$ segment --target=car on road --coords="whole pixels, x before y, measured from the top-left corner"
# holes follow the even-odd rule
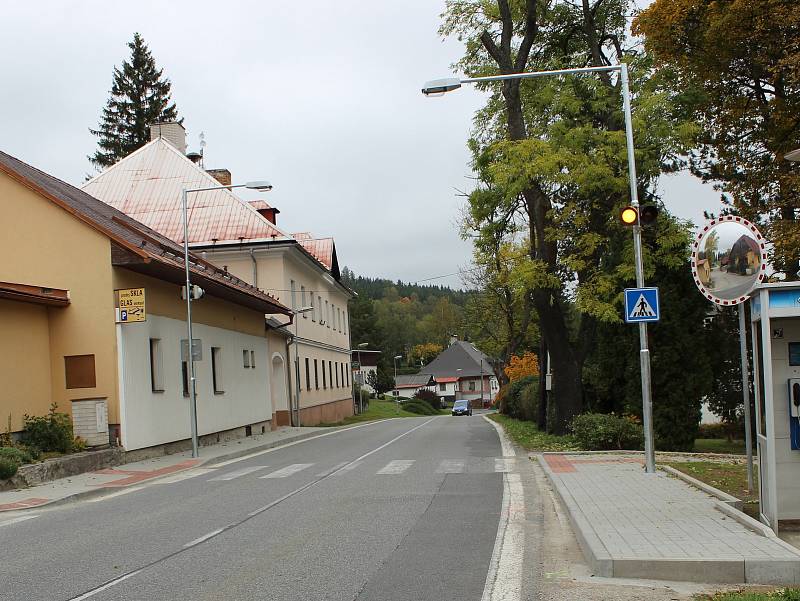
[[[472,416],[472,409],[469,401],[464,400],[460,400],[455,402],[450,413],[454,416],[461,415],[465,415]]]

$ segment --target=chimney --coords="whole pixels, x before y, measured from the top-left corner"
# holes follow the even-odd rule
[[[230,171],[226,169],[211,169],[205,171],[217,180],[220,184],[224,186],[228,186],[232,185],[232,175]]]
[[[260,215],[274,225],[276,225],[276,215],[281,212],[276,208],[272,207],[263,200],[254,200],[249,202],[250,206],[254,208]]]
[[[151,141],[159,137],[164,139],[178,149],[182,154],[186,154],[187,145],[186,142],[186,131],[182,124],[174,121],[172,122],[154,123],[150,125],[150,137]]]

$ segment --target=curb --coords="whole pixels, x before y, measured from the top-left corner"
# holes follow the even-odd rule
[[[719,502],[734,508],[740,512],[743,508],[743,501],[733,496],[688,475],[670,466],[664,465],[659,465],[658,468],[679,479],[707,494],[719,500]]]
[[[542,452],[534,456],[545,473],[552,487],[562,504],[566,508],[570,523],[588,564],[593,569],[595,576],[608,577],[614,577],[614,561],[605,547],[583,514],[578,508],[574,500],[570,494],[556,483],[555,477]]]
[[[155,482],[165,478],[172,477],[185,471],[215,464],[265,450],[296,443],[312,437],[328,435],[338,432],[358,428],[385,420],[376,420],[353,426],[344,426],[336,428],[330,428],[328,432],[317,431],[304,433],[278,440],[273,441],[247,449],[238,449],[229,453],[210,458],[190,467],[154,477],[142,482],[147,484]],[[114,491],[114,489],[104,488],[95,488],[75,493],[34,506],[3,510],[0,510],[0,514],[14,512],[22,512],[57,506],[97,497],[101,497]],[[120,490],[127,487],[119,487]]]

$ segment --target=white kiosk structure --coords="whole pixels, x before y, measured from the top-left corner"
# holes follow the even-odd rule
[[[761,520],[777,533],[781,523],[800,521],[800,282],[763,283],[750,293],[751,323],[756,401],[756,434],[759,470],[759,491]]]

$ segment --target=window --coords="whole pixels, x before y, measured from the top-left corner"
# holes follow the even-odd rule
[[[311,389],[310,368],[310,363],[309,358],[305,358],[306,383],[306,390],[310,390]]]
[[[475,391],[476,389],[476,384],[474,380],[470,380],[468,386],[469,391]]]
[[[345,365],[343,361],[341,364],[340,362],[341,374],[341,379],[342,387],[346,386],[345,385]]]
[[[296,287],[295,282],[294,280],[290,280],[291,302],[291,306],[292,310],[297,308],[296,301]]]
[[[221,364],[221,347],[211,347],[211,362],[212,376],[213,390],[215,394],[222,394],[224,391],[222,387]]]
[[[328,364],[329,370],[329,379],[331,387],[332,389],[333,387],[333,374],[332,361],[328,361],[329,365]]]
[[[328,328],[332,327],[330,325],[330,308],[328,300],[326,300],[325,303],[325,324]]]
[[[350,372],[348,371],[346,372],[347,376],[347,385],[349,388],[350,384],[350,377],[349,379]]]
[[[338,362],[336,362],[335,377],[336,384],[336,388],[338,388],[340,387],[339,376],[339,366]]]
[[[321,296],[317,296],[318,302],[318,306],[320,314],[319,317],[319,321],[320,325],[324,325],[325,321],[325,317],[323,312],[323,308]]]
[[[163,381],[163,365],[161,353],[161,340],[152,338],[149,341],[150,371],[151,381],[151,392],[164,392]]]
[[[189,396],[189,366],[187,361],[181,361],[182,383],[182,389],[184,398]]]
[[[243,367],[246,368],[250,368],[250,354],[248,350],[243,350]]]
[[[88,355],[64,356],[66,389],[83,388],[96,388],[95,359],[95,355],[92,354]]]
[[[250,350],[250,367],[254,370],[256,366],[255,359],[255,354],[254,350]]]
[[[446,390],[446,384],[444,383],[440,383],[439,386],[440,391],[445,392]]]
[[[306,303],[306,291],[305,286],[301,286],[301,308],[305,308],[307,306]],[[304,319],[307,319],[308,315],[307,312],[302,313]]]
[[[310,305],[312,309],[311,313],[312,315],[312,321],[316,322],[317,316],[316,312],[316,308],[314,300],[315,298],[313,292],[310,295]]]
[[[325,365],[325,361],[323,359],[322,362],[322,369],[323,385],[323,389],[327,389],[327,382]]]
[[[337,307],[337,318],[338,330],[341,334],[342,328],[341,309]]]
[[[314,368],[315,382],[315,386],[317,390],[319,389],[319,385],[318,366],[318,360],[314,358]]]

